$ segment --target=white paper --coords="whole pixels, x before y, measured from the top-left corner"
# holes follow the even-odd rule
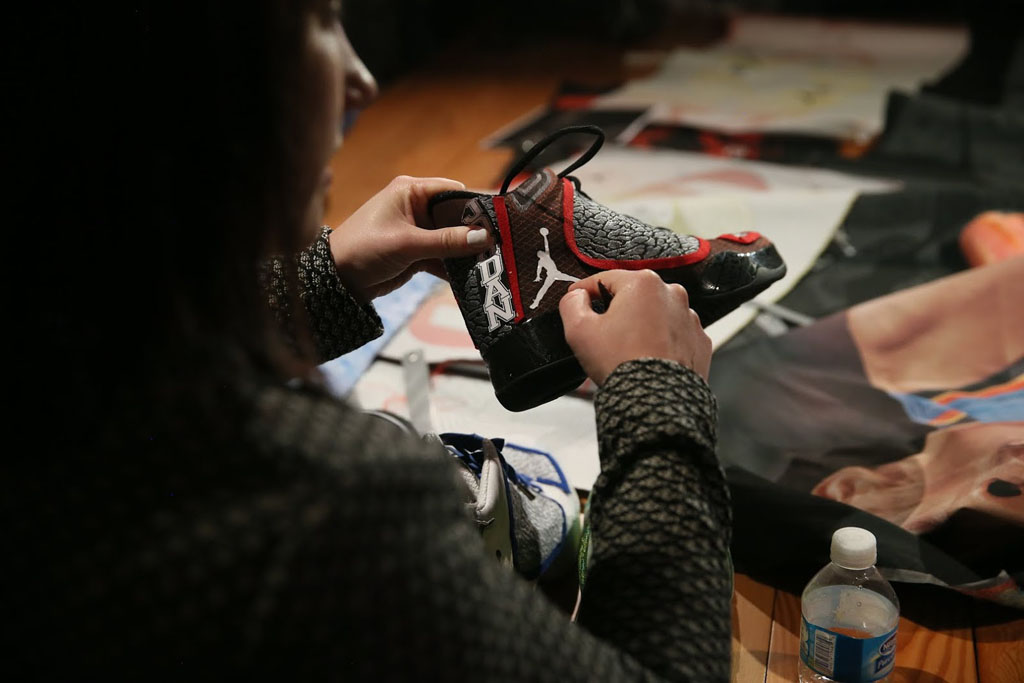
[[[491,384],[484,380],[442,374],[432,376],[430,394],[432,422],[439,433],[448,432],[474,433],[487,437],[503,438],[516,444],[546,451],[552,454],[558,461],[571,485],[582,490],[590,490],[600,470],[593,405],[590,401],[572,396],[565,396],[531,410],[516,413],[505,410],[496,399]],[[378,361],[372,365],[356,385],[350,399],[363,409],[382,409],[409,418],[401,366],[385,361]]]
[[[859,193],[887,192],[901,187],[898,181],[859,176],[823,169],[711,156],[690,152],[614,147],[609,147],[572,174],[581,180],[583,190],[596,201],[614,208],[616,202],[646,199],[654,200],[702,195],[762,193],[786,190],[822,191],[827,190],[852,190]]]
[[[421,350],[427,363],[434,364],[450,361],[482,361],[479,351],[475,348],[458,305],[448,285],[444,283],[423,303],[406,324],[379,353],[381,357],[397,361],[410,351]]]
[[[882,131],[886,97],[891,90],[916,91],[922,83],[938,77],[958,60],[966,49],[966,32],[961,28],[935,28],[789,18],[747,17],[735,17],[730,35],[723,43],[705,50],[679,49],[672,52],[655,75],[635,80],[595,101],[596,108],[651,107],[650,122],[685,125],[730,133],[771,132],[799,133],[865,141]]]
[[[729,232],[757,231],[770,238],[787,264],[787,275],[757,297],[757,301],[776,302],[791,290],[808,271],[828,244],[856,197],[856,193],[848,188],[817,191],[789,190],[758,194],[739,194],[687,197],[675,199],[624,201],[615,202],[612,208],[653,224],[668,227],[683,234],[693,234],[708,238]],[[744,305],[707,327],[706,331],[716,350],[749,323],[759,312],[754,306]]]
[[[715,157],[686,152],[614,148],[605,151],[575,173],[588,195],[613,209],[652,224],[667,227],[679,233],[711,238],[723,234],[754,230],[771,239],[787,265],[787,275],[757,297],[757,301],[775,302],[791,290],[813,265],[834,234],[859,193],[892,191],[900,186],[899,182],[851,175],[820,169]],[[753,306],[743,306],[706,328],[716,349],[726,342],[759,313]]]

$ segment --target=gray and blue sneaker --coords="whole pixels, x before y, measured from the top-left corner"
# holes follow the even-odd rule
[[[489,439],[469,434],[447,433],[440,435],[441,441],[460,464],[460,473],[466,485],[466,500],[480,529],[487,551],[528,580],[544,580],[559,577],[575,567],[581,535],[579,499],[555,459],[548,453],[506,442],[502,439]]]

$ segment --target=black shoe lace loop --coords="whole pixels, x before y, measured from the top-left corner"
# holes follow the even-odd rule
[[[548,146],[556,140],[567,135],[581,133],[592,135],[596,138],[588,149],[573,163],[558,174],[558,178],[563,178],[569,173],[586,163],[595,156],[604,143],[605,136],[602,130],[596,126],[590,125],[566,127],[552,133],[538,142],[517,161],[512,167],[505,178],[500,190],[499,195],[506,194],[512,181],[521,172]]]

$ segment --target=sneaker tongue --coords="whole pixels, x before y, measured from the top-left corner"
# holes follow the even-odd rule
[[[491,442],[483,440],[482,467],[474,513],[477,522],[482,528],[482,537],[487,554],[496,557],[502,564],[513,565],[515,558],[515,552],[512,531],[512,520],[509,513],[510,507],[507,488],[504,481],[504,473],[497,449]]]
[[[435,228],[463,225],[463,217],[467,203],[475,200],[475,197],[457,196],[444,196],[448,193],[443,193],[431,199],[429,207],[430,217]]]
[[[529,173],[524,172],[520,177],[525,181],[531,179],[537,178],[539,176],[546,177],[553,181],[557,180],[557,175],[551,168],[545,168]]]
[[[504,478],[504,472],[501,461],[495,448],[490,442],[485,441],[480,456],[480,464],[481,468],[476,509],[478,517],[488,519],[500,515],[507,515],[507,492],[503,482]]]
[[[545,188],[549,187],[551,183],[558,182],[558,178],[553,170],[545,168],[532,173],[523,172],[516,176],[512,183],[512,188],[509,193],[521,196],[530,196],[534,194],[538,188]]]

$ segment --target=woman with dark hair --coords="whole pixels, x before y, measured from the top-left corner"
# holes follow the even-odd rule
[[[577,625],[486,553],[462,500],[451,456],[331,398],[319,385],[314,364],[354,348],[381,331],[370,301],[441,258],[486,250],[490,238],[463,226],[434,231],[419,228],[427,196],[460,184],[444,179],[398,178],[334,231],[318,231],[329,159],[335,152],[344,106],[371,100],[376,86],[345,40],[334,2],[209,2],[190,12],[178,3],[151,3],[128,16],[128,26],[51,22],[46,28],[116,48],[112,56],[53,40],[58,60],[50,84],[72,101],[89,130],[52,129],[54,170],[63,180],[60,207],[68,209],[42,237],[50,275],[35,280],[47,382],[32,410],[60,416],[59,428],[35,435],[34,453],[7,482],[8,547],[5,616],[17,632],[10,666],[27,665],[42,678],[64,670],[87,676],[129,672],[140,678],[231,674],[362,680],[726,680],[730,670],[730,512],[727,489],[715,454],[715,404],[706,383],[711,348],[682,290],[649,272],[601,274],[615,300],[601,316],[589,307],[599,288],[593,279],[575,283],[560,305],[568,341],[599,390],[596,407],[603,473],[594,486],[588,573]]]

